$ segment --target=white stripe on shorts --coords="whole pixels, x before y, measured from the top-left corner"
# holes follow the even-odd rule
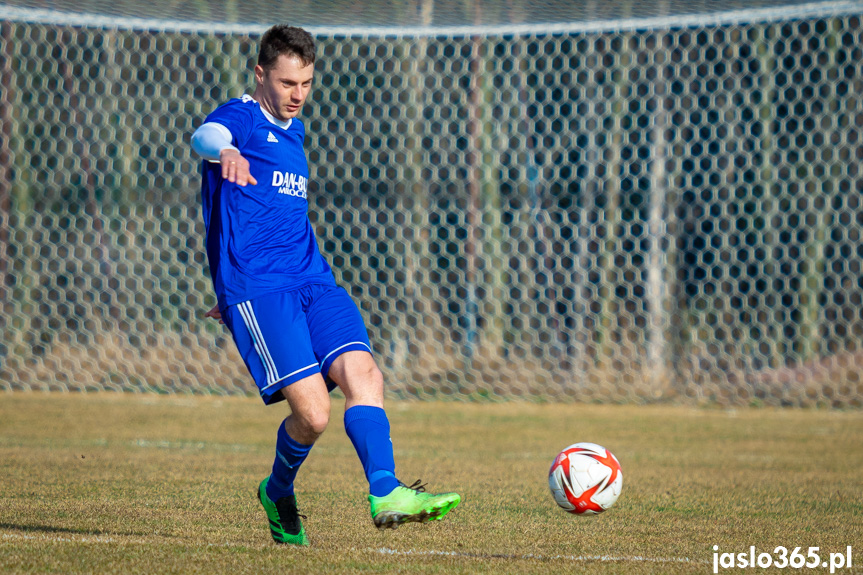
[[[258,324],[250,300],[237,305],[246,326],[252,336],[255,348],[267,372],[267,383],[271,384],[279,380],[277,369],[275,363],[268,350],[265,343]]]
[[[368,349],[371,354],[371,350],[364,342],[357,341],[353,342],[350,342],[339,347],[333,350],[328,354],[324,358],[320,363],[321,367],[325,364],[328,358],[332,355],[345,347],[352,345],[359,344]]]
[[[275,385],[286,379],[287,379],[298,373],[302,372],[309,369],[313,367],[318,367],[319,364],[314,363],[294,371],[269,384],[265,387],[260,389],[261,393],[266,391]]]

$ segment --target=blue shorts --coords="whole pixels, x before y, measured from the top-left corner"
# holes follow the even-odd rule
[[[360,312],[348,293],[342,287],[314,284],[291,291],[267,295],[231,306],[222,311],[223,320],[230,330],[238,349],[258,387],[265,405],[285,399],[280,390],[288,385],[317,373],[322,374],[330,391],[336,384],[326,376],[332,363],[342,353],[355,350],[371,352],[367,331]]]

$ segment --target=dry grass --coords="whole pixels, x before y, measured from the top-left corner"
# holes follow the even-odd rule
[[[389,406],[399,474],[408,483],[421,476],[433,490],[458,489],[465,502],[443,522],[378,533],[368,517],[362,470],[342,429],[340,411],[336,405],[331,425],[299,475],[298,494],[313,545],[307,550],[273,545],[252,492],[271,464],[275,429],[285,414],[282,407],[265,408],[257,399],[143,395],[8,393],[0,398],[0,571],[23,573],[515,573],[710,573],[714,544],[727,551],[818,545],[823,552],[863,549],[863,506],[860,495],[860,471],[863,467],[863,413],[767,409],[731,411],[671,407],[393,402]],[[572,518],[555,507],[546,489],[546,471],[556,451],[575,441],[593,441],[611,448],[623,463],[624,493],[612,511],[595,518]]]
[[[390,397],[436,401],[453,399],[491,401],[500,400],[599,403],[670,403],[732,407],[791,406],[809,408],[863,408],[863,351],[843,351],[799,364],[753,371],[754,367],[706,354],[683,357],[672,374],[669,366],[651,362],[627,346],[579,354],[577,359],[552,348],[540,359],[523,346],[510,349],[501,341],[479,341],[468,355],[463,344],[454,344],[446,333],[428,331],[409,345],[403,337],[383,337],[378,340],[398,342],[393,349],[379,349],[378,361],[385,374]],[[227,329],[214,323],[191,323],[192,331],[132,329],[115,331],[97,323],[83,333],[61,330],[52,334],[52,342],[36,346],[18,330],[0,367],[0,391],[47,391],[181,393],[191,392],[218,395],[258,395]]]

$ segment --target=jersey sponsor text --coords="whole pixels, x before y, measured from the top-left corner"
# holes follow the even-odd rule
[[[307,179],[303,176],[289,172],[273,171],[272,186],[279,188],[278,193],[306,199],[307,197]]]

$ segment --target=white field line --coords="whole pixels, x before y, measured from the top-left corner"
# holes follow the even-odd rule
[[[253,446],[245,444],[224,444],[199,441],[177,441],[150,440],[139,438],[128,442],[128,444],[136,447],[164,449],[190,449],[199,450],[210,449],[218,451],[243,452],[251,452],[256,450]]]
[[[626,562],[702,564],[710,564],[709,560],[699,560],[687,558],[675,557],[618,556],[606,555],[549,555],[525,554],[490,554],[452,551],[398,550],[386,548],[355,550],[360,551],[374,552],[386,555],[431,556],[442,556],[484,559],[504,559],[550,561],[595,562]]]
[[[471,559],[492,559],[538,561],[596,562],[679,564],[710,564],[709,560],[699,560],[682,557],[612,556],[614,555],[555,555],[478,553],[455,551],[425,550],[400,550],[388,548],[368,548],[364,549],[352,548],[351,551],[396,556],[417,556],[466,558]],[[0,533],[0,540],[9,541],[42,541],[52,543],[115,544],[153,544],[156,542],[135,538],[100,536],[76,536],[30,535],[11,533]],[[226,542],[219,544],[210,543],[206,546],[227,547],[257,547],[253,545]],[[200,545],[180,540],[163,540],[166,544],[196,547]],[[294,549],[285,545],[284,549]]]
[[[107,536],[54,536],[45,534],[41,535],[29,535],[13,533],[0,533],[0,539],[10,541],[19,540],[42,541],[54,543],[85,543],[108,544],[126,544],[130,543],[137,544],[145,544],[149,542],[139,539],[134,539],[118,538]]]

